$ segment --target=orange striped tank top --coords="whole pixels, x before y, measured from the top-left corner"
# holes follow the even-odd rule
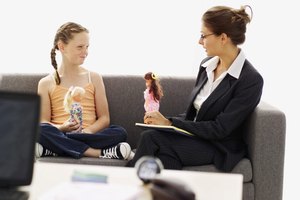
[[[69,88],[64,87],[56,84],[53,90],[50,94],[51,108],[51,122],[55,124],[62,124],[69,119],[70,116],[71,115],[64,110],[64,106],[63,104],[65,95],[67,92]],[[84,87],[85,91],[85,93],[84,98],[83,98],[81,103],[83,110],[83,128],[85,128],[89,126],[95,122],[97,118],[96,112],[95,101],[95,89],[93,84],[91,83],[90,78],[90,72],[89,75],[89,83]]]

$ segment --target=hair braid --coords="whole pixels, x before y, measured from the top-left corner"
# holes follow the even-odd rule
[[[59,74],[57,70],[57,63],[55,58],[56,56],[56,50],[55,46],[52,50],[51,48],[51,61],[53,68],[54,66],[55,72],[55,81],[57,85],[59,85],[61,81],[60,78]]]

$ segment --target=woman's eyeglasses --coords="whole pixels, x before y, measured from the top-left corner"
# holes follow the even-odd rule
[[[209,36],[214,35],[214,33],[210,33],[212,34],[205,34],[207,35],[202,34],[200,35],[200,39],[204,39]]]

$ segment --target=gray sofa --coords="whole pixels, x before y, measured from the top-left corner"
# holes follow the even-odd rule
[[[244,179],[243,190],[243,200],[282,200],[285,142],[286,120],[283,112],[265,102],[261,102],[251,116],[245,123],[245,140],[249,147],[249,158],[245,158],[237,164],[231,173],[238,173],[243,174]],[[105,83],[111,118],[111,124],[117,124],[123,126],[128,132],[128,142],[132,148],[136,148],[141,130],[139,127],[135,127],[135,122],[142,122],[144,112],[143,105],[144,101],[143,96],[143,92],[145,88],[145,83],[142,76],[124,75],[103,75],[104,83]],[[161,80],[165,95],[161,102],[161,111],[164,115],[169,116],[175,115],[183,112],[186,105],[185,98],[190,92],[194,84],[194,78],[190,77],[173,77],[163,76]],[[25,92],[37,92],[37,82],[47,74],[2,74],[2,80],[0,86],[0,90],[7,90]],[[127,161],[118,160],[87,158],[77,159],[58,157],[46,157],[38,159],[38,162],[55,162],[99,165],[120,166],[124,166]],[[184,170],[219,172],[213,165],[207,165],[205,166],[195,166],[185,167]]]

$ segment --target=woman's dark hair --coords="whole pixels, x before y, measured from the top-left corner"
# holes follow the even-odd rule
[[[68,22],[64,24],[58,29],[54,40],[53,47],[51,50],[51,61],[52,65],[54,68],[56,73],[55,74],[55,80],[57,85],[59,85],[61,81],[57,69],[56,54],[56,50],[58,50],[58,46],[57,45],[58,41],[62,41],[64,44],[68,44],[71,39],[72,39],[74,34],[84,32],[89,32],[88,30],[79,24],[72,22]]]
[[[220,36],[223,32],[224,33],[231,39],[233,44],[238,45],[244,43],[245,39],[246,27],[247,23],[250,23],[251,20],[253,15],[252,9],[250,6],[246,5],[247,6],[241,6],[241,8],[239,9],[234,9],[230,7],[224,6],[216,6],[211,8],[207,11],[204,14],[202,18],[203,24],[215,34]],[[249,8],[251,12],[251,18],[246,12],[246,8]]]
[[[150,90],[149,88],[149,93],[153,92],[154,98],[157,102],[158,101],[163,97],[163,92],[162,87],[158,78],[154,73],[150,72],[149,72],[145,74],[144,77],[145,80],[152,80],[151,83]]]

